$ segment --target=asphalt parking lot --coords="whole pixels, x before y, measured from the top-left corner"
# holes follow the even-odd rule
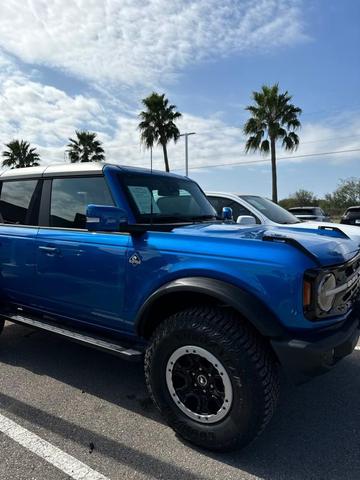
[[[65,340],[48,333],[35,331],[8,323],[0,339],[0,422],[10,422],[9,434],[0,433],[0,480],[44,480],[78,478],[89,480],[120,479],[184,479],[188,480],[243,479],[360,479],[360,350],[356,351],[328,374],[300,387],[291,386],[284,379],[280,405],[276,415],[264,434],[256,442],[239,453],[217,454],[201,451],[186,444],[165,425],[149,399],[145,386],[141,364],[128,363],[115,357]],[[33,453],[28,445],[46,440],[46,447],[42,456]],[[50,458],[56,458],[63,468],[55,467]]]

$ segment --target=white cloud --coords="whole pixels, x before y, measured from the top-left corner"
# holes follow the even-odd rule
[[[0,3],[0,47],[28,63],[41,64],[62,69],[74,75],[103,84],[110,83],[134,86],[158,85],[170,80],[187,65],[239,52],[258,50],[266,51],[284,45],[288,46],[304,39],[300,0],[220,0],[51,0],[8,0]]]
[[[6,143],[14,138],[23,138],[41,147],[58,147],[65,144],[69,136],[73,134],[74,130],[85,126],[90,129],[99,130],[107,126],[100,120],[104,118],[103,110],[98,100],[80,95],[71,96],[56,88],[34,81],[19,70],[5,57],[0,56],[0,143]],[[60,159],[64,158],[62,153]]]
[[[133,111],[129,114],[109,107],[105,111],[99,98],[82,95],[70,95],[57,88],[40,83],[30,76],[23,73],[6,57],[0,55],[0,143],[4,144],[14,138],[22,138],[37,146],[44,163],[59,162],[64,161],[64,147],[75,129],[89,129],[97,132],[105,147],[107,160],[119,164],[150,167],[150,154],[140,145],[137,112]],[[244,155],[244,138],[240,126],[229,125],[216,114],[209,117],[196,116],[185,112],[179,123],[180,130],[197,132],[189,140],[189,155],[191,168],[221,165],[231,173],[233,163],[246,163],[244,167],[261,170],[269,161],[259,155]],[[347,116],[345,114],[320,122],[304,122],[300,133],[301,143],[298,151],[293,154],[293,158],[282,162],[318,162],[323,160],[334,163],[343,163],[359,157],[358,152],[332,156],[295,158],[302,155],[359,148],[360,130],[360,116],[352,114]],[[176,145],[169,144],[170,167],[182,173],[184,169],[184,139],[180,138]],[[153,153],[154,168],[163,169],[162,150],[156,146]],[[279,149],[278,157],[290,155]],[[255,163],[259,160],[265,160],[265,163]]]

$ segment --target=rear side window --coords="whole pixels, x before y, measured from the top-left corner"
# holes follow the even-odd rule
[[[37,225],[37,215],[34,215],[34,209],[37,205],[35,192],[38,181],[36,180],[21,180],[17,181],[4,181],[2,185],[0,199],[0,221],[8,224],[31,225]]]
[[[114,203],[104,177],[75,177],[73,178],[64,178],[54,179],[52,182],[51,205],[50,210],[50,226],[64,228],[86,228],[86,209],[89,204],[108,205],[114,205]]]

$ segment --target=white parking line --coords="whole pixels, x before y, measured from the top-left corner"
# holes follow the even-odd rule
[[[59,449],[43,439],[4,416],[0,414],[0,431],[16,442],[65,473],[71,478],[75,480],[109,480],[108,478],[94,470],[75,458]]]

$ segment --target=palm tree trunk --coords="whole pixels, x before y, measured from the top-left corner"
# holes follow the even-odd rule
[[[170,172],[168,158],[166,143],[162,143],[164,159],[165,164],[165,168],[166,172]]]
[[[276,152],[275,139],[271,137],[270,141],[271,149],[271,156],[272,176],[272,198],[273,202],[277,203],[278,202],[277,183],[277,175],[276,156]]]

